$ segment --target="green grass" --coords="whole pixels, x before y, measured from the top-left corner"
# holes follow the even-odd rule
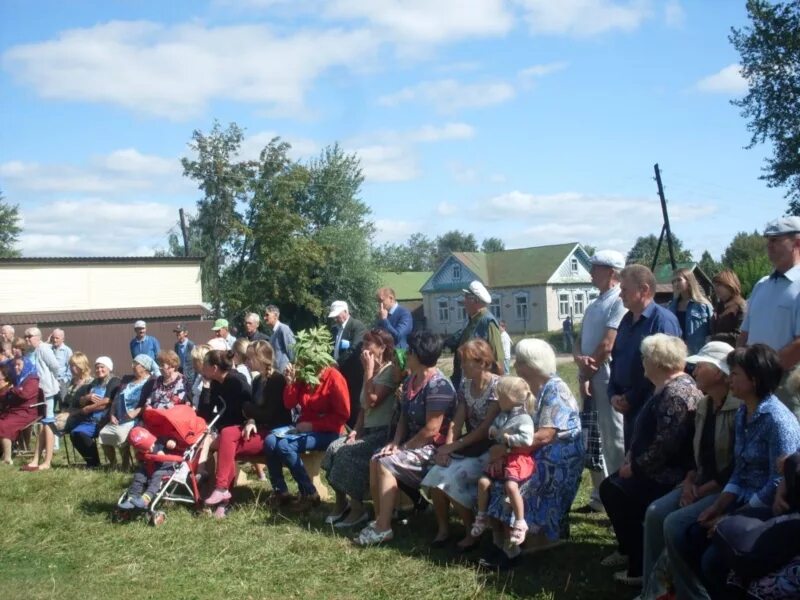
[[[629,598],[635,595],[611,582],[611,572],[598,566],[599,559],[613,549],[611,535],[602,517],[573,514],[571,543],[546,553],[526,557],[512,574],[478,572],[473,563],[475,557],[464,558],[446,550],[431,550],[429,545],[435,525],[431,514],[413,518],[408,525],[397,525],[395,542],[383,548],[359,549],[345,537],[322,522],[329,508],[324,505],[309,515],[299,516],[268,509],[263,499],[269,486],[255,482],[236,490],[236,510],[220,523],[181,506],[168,507],[166,524],[156,529],[139,520],[124,524],[111,523],[110,516],[119,494],[129,484],[129,474],[90,472],[62,467],[36,474],[22,473],[11,467],[0,468],[0,592],[3,599],[86,598],[144,599],[227,598],[494,598],[578,599]],[[585,505],[589,489],[587,473],[574,506]],[[564,366],[565,379],[574,380],[572,365]],[[455,533],[462,532],[454,520]]]

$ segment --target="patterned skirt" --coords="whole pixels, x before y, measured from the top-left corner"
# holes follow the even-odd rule
[[[376,458],[396,479],[414,489],[418,489],[421,483],[433,465],[433,457],[437,447],[433,444],[428,444],[420,448],[399,450],[392,455]]]
[[[431,468],[421,483],[422,489],[429,495],[430,488],[437,488],[441,490],[454,502],[473,511],[477,504],[477,483],[489,462],[489,453],[487,452],[478,457],[465,457],[459,458],[453,457],[449,465],[445,467],[436,465]]]
[[[329,445],[321,466],[327,472],[327,480],[334,489],[360,501],[369,493],[369,462],[373,454],[388,442],[389,426],[365,429],[363,437],[350,444],[345,444],[346,437],[341,437]]]

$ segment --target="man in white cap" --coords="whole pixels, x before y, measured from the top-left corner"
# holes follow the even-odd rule
[[[774,268],[773,273],[762,278],[754,287],[748,300],[748,308],[736,346],[743,346],[761,343],[768,345],[779,354],[781,365],[787,375],[800,361],[800,217],[783,217],[767,223],[764,234],[767,240],[767,254]],[[800,400],[788,392],[784,384],[775,393],[800,420]]]
[[[147,335],[146,322],[142,320],[137,320],[134,324],[135,337],[130,342],[130,347],[131,357],[134,358],[141,354],[145,354],[151,357],[154,361],[160,351],[160,343],[155,337]]]
[[[334,338],[333,356],[339,366],[340,371],[347,381],[351,402],[351,414],[348,423],[351,427],[355,424],[359,411],[356,407],[360,404],[357,399],[359,398],[363,381],[363,366],[360,359],[361,344],[366,328],[364,324],[350,315],[348,304],[344,301],[339,300],[332,303],[327,318],[336,320],[332,334]]]
[[[620,296],[620,272],[626,266],[623,254],[613,250],[601,250],[591,257],[591,276],[593,285],[600,291],[600,295],[586,308],[582,323],[581,334],[573,349],[573,358],[579,369],[580,389],[584,405],[583,414],[596,413],[602,451],[602,463],[597,470],[592,471],[593,489],[587,509],[593,511],[600,512],[604,510],[599,495],[599,486],[603,479],[618,470],[624,459],[624,417],[611,406],[608,395],[608,385],[610,374],[610,359],[620,322],[626,311]],[[593,433],[589,427],[590,440]]]
[[[468,318],[468,323],[462,331],[458,340],[454,357],[453,373],[451,377],[454,386],[458,389],[462,376],[461,364],[457,348],[469,340],[475,338],[481,338],[488,342],[492,349],[494,357],[500,371],[504,372],[505,357],[499,324],[496,318],[488,308],[492,301],[491,295],[483,284],[476,280],[470,283],[467,289],[463,289],[464,297],[464,308]]]

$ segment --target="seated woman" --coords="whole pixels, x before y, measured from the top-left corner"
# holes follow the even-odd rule
[[[401,413],[393,440],[375,453],[370,462],[370,486],[376,519],[361,531],[355,542],[361,546],[375,545],[393,539],[391,520],[398,493],[398,482],[402,482],[411,489],[418,489],[425,476],[433,465],[436,448],[445,442],[456,403],[456,393],[449,379],[436,366],[442,350],[442,342],[437,335],[429,331],[416,331],[409,336],[406,360],[410,374],[403,383],[403,391],[400,405]]]
[[[71,380],[67,386],[64,398],[61,404],[62,411],[56,415],[55,427],[59,435],[68,434],[82,419],[80,399],[90,392],[90,387],[92,380],[90,363],[88,357],[80,351],[75,351],[68,361],[68,367],[72,376]]]
[[[535,427],[534,442],[531,448],[536,468],[532,477],[520,489],[524,507],[525,520],[529,527],[528,540],[533,535],[541,548],[556,544],[569,536],[568,513],[579,486],[584,463],[584,449],[577,402],[566,383],[556,375],[556,358],[552,347],[544,341],[536,339],[524,339],[517,343],[515,369],[518,375],[527,382],[536,399],[536,408],[532,415]],[[497,481],[491,487],[488,514],[493,531],[493,547],[479,563],[486,568],[508,569],[514,565],[521,549],[509,542],[510,532],[515,520],[511,506],[505,501],[506,495],[503,482]],[[490,450],[490,462],[498,461],[511,451],[504,445],[495,445]]]
[[[132,365],[134,376],[121,385],[111,404],[109,412],[109,422],[99,431],[99,438],[110,467],[116,468],[116,449],[127,449],[127,438],[141,410],[140,405],[142,396],[147,397],[152,386],[151,373],[154,364],[149,355],[139,354],[134,359]],[[128,451],[122,451],[122,468],[126,470],[130,468],[130,457]],[[149,388],[145,390],[147,382]]]
[[[465,536],[457,545],[458,550],[466,551],[475,547],[477,542],[470,533],[474,518],[474,509],[478,495],[477,483],[489,463],[489,449],[492,444],[488,435],[489,428],[499,412],[496,389],[500,378],[491,346],[483,339],[475,338],[458,347],[463,375],[457,394],[457,405],[446,444],[436,449],[435,464],[421,482],[422,489],[427,489],[435,508],[438,530],[432,544],[435,548],[442,545],[449,539],[449,507],[451,503],[461,518],[466,531]]]
[[[191,352],[191,357],[194,374],[194,380],[190,382],[192,403],[197,410],[201,404],[206,406],[209,402],[209,394],[210,382],[203,376],[202,371],[205,356],[212,348],[206,344],[201,344],[194,347]]]
[[[141,394],[138,409],[142,409],[146,407],[155,408],[170,408],[178,404],[191,404],[191,390],[185,377],[179,372],[180,358],[173,350],[163,350],[158,353],[156,360],[161,373],[155,380],[152,386],[148,386],[146,393]]]
[[[108,412],[111,400],[117,393],[121,383],[119,378],[113,374],[113,362],[108,356],[97,357],[94,368],[95,377],[85,394],[79,398],[80,414],[76,419],[77,423],[70,432],[70,438],[75,448],[81,455],[86,462],[87,468],[96,468],[100,466],[100,461],[96,443],[99,425]]]
[[[709,544],[708,536],[721,517],[738,509],[768,507],[772,505],[782,474],[778,466],[778,459],[795,452],[800,448],[800,425],[795,417],[774,394],[780,384],[783,373],[777,353],[765,344],[755,344],[746,348],[738,348],[727,357],[731,393],[743,401],[735,420],[733,471],[722,492],[713,503],[698,516],[697,522],[679,528],[670,515],[665,522],[665,540],[670,563],[677,564],[684,559],[691,573],[686,575],[694,589],[699,591],[700,597],[722,597],[727,571],[717,549]]]
[[[620,566],[627,563],[627,570],[614,573],[614,580],[633,586],[641,585],[643,565],[643,519],[648,505],[674,488],[685,478],[691,459],[694,412],[702,396],[693,379],[684,371],[687,355],[686,344],[679,338],[663,334],[656,334],[645,338],[640,344],[645,376],[656,386],[652,396],[645,404],[637,417],[629,451],[621,468],[602,482],[600,489],[601,499],[614,529],[619,549],[600,563],[605,566]]]
[[[364,379],[360,397],[361,409],[354,428],[347,436],[338,439],[328,447],[322,466],[327,472],[327,479],[336,494],[336,505],[333,513],[325,521],[339,528],[355,526],[369,520],[362,500],[369,492],[369,465],[372,455],[388,441],[390,425],[395,406],[395,391],[399,383],[399,370],[394,363],[395,354],[393,337],[384,329],[374,329],[363,335],[361,360],[364,371]]]
[[[37,417],[38,413],[34,404],[38,403],[39,391],[39,381],[35,366],[32,360],[20,357],[4,361],[0,367],[0,442],[2,446],[2,461],[6,464],[12,464],[12,444],[22,430],[29,426]]]
[[[645,513],[643,574],[645,587],[643,598],[654,598],[664,593],[659,590],[666,575],[679,597],[695,597],[690,583],[685,582],[686,564],[682,557],[675,563],[657,573],[655,567],[664,549],[664,523],[667,516],[671,516],[671,527],[678,527],[683,531],[696,520],[699,514],[714,502],[729,478],[733,468],[733,445],[735,416],[742,401],[730,394],[727,356],[734,350],[729,344],[717,341],[706,344],[697,354],[686,359],[688,363],[695,365],[693,376],[698,387],[705,395],[698,404],[694,419],[693,460],[692,466],[679,486],[650,505]]]
[[[204,503],[211,506],[230,500],[230,489],[235,479],[236,471],[236,461],[242,459],[258,459],[263,456],[264,441],[274,428],[291,425],[291,413],[283,406],[283,394],[285,386],[285,379],[283,375],[272,370],[273,350],[268,342],[260,340],[249,344],[246,360],[250,371],[256,375],[253,381],[252,399],[242,402],[242,411],[246,421],[243,426],[232,425],[221,429],[217,442],[216,487]]]
[[[323,451],[338,438],[350,414],[350,401],[346,381],[338,370],[324,362],[320,364],[326,348],[330,347],[328,330],[319,328],[310,332],[299,332],[295,349],[295,363],[287,365],[285,370],[286,386],[283,397],[285,408],[299,410],[296,425],[292,430],[273,432],[265,440],[264,447],[269,475],[276,502],[283,503],[290,499],[283,473],[283,465],[287,466],[298,485],[299,495],[297,507],[303,510],[319,504],[320,498],[302,462],[301,453],[311,451]],[[323,341],[319,346],[314,343],[314,339]]]

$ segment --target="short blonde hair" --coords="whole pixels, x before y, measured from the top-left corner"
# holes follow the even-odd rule
[[[680,371],[684,369],[688,353],[686,344],[681,338],[661,333],[657,333],[643,339],[640,347],[642,358],[658,368],[670,371]]]
[[[516,346],[516,361],[521,363],[533,369],[546,376],[550,376],[556,374],[556,356],[554,350],[551,345],[542,340],[534,338],[527,338],[518,342]]]
[[[74,366],[80,371],[80,381],[89,378],[91,374],[91,367],[87,355],[79,351],[75,351],[68,361],[69,366]]]
[[[523,378],[515,376],[502,376],[498,382],[496,389],[497,397],[507,397],[514,405],[523,406],[526,412],[532,412],[534,405],[534,397],[529,385]]]
[[[211,350],[210,346],[206,344],[200,345],[195,345],[191,352],[191,357],[194,365],[202,365],[204,361],[206,354]]]

